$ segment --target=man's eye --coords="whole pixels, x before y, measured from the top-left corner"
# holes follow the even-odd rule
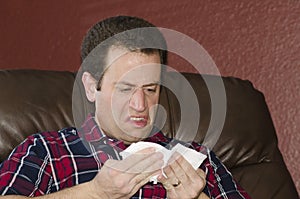
[[[145,90],[146,92],[151,94],[152,92],[152,94],[155,93],[156,93],[157,88],[155,87],[148,87],[150,88],[145,88]]]
[[[152,92],[156,92],[156,89],[154,88],[148,88],[147,91]]]
[[[131,88],[122,88],[121,91],[124,92],[128,92],[132,90]]]
[[[129,92],[133,89],[130,87],[117,87],[117,89],[121,92]]]

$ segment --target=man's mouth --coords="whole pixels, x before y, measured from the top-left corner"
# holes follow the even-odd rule
[[[140,128],[145,127],[148,123],[148,117],[146,116],[130,116],[129,119],[130,122],[136,127]]]
[[[133,121],[142,121],[146,119],[143,117],[130,117],[130,120]]]

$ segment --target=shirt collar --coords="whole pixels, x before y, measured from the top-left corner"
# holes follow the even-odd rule
[[[89,114],[84,122],[81,127],[79,131],[79,135],[85,140],[89,142],[94,142],[99,141],[105,137],[107,136],[101,131],[101,130],[97,124],[95,120],[95,116],[93,114]]]

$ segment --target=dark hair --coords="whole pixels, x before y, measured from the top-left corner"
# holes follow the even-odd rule
[[[158,53],[162,64],[167,65],[167,59],[166,42],[162,34],[154,25],[143,19],[129,16],[115,16],[117,17],[112,17],[99,22],[90,29],[83,40],[81,48],[82,70],[88,72],[101,82],[104,70],[106,67],[106,57],[111,46],[118,46],[123,47],[131,51],[136,51],[148,54]]]

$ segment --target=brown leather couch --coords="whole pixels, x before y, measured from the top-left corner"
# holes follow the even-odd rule
[[[275,131],[263,94],[256,90],[249,81],[228,77],[223,77],[227,99],[227,107],[225,124],[221,134],[213,150],[233,174],[235,178],[254,199],[294,199],[299,197],[277,145],[277,139]],[[72,111],[72,93],[73,85],[76,74],[71,72],[24,70],[1,70],[0,75],[0,90],[1,94],[0,103],[0,162],[4,160],[16,145],[23,141],[29,135],[41,131],[58,129],[74,125]],[[201,76],[194,74],[184,74],[193,87],[198,98],[200,109],[200,123],[195,140],[199,142],[203,141],[210,121],[211,113],[211,103],[206,85]],[[181,120],[179,103],[171,92],[164,88],[161,94],[161,103],[164,107],[168,116],[163,130],[170,136],[174,136]],[[205,76],[206,81],[213,83],[217,78],[213,76]],[[81,105],[75,104],[77,108]]]

